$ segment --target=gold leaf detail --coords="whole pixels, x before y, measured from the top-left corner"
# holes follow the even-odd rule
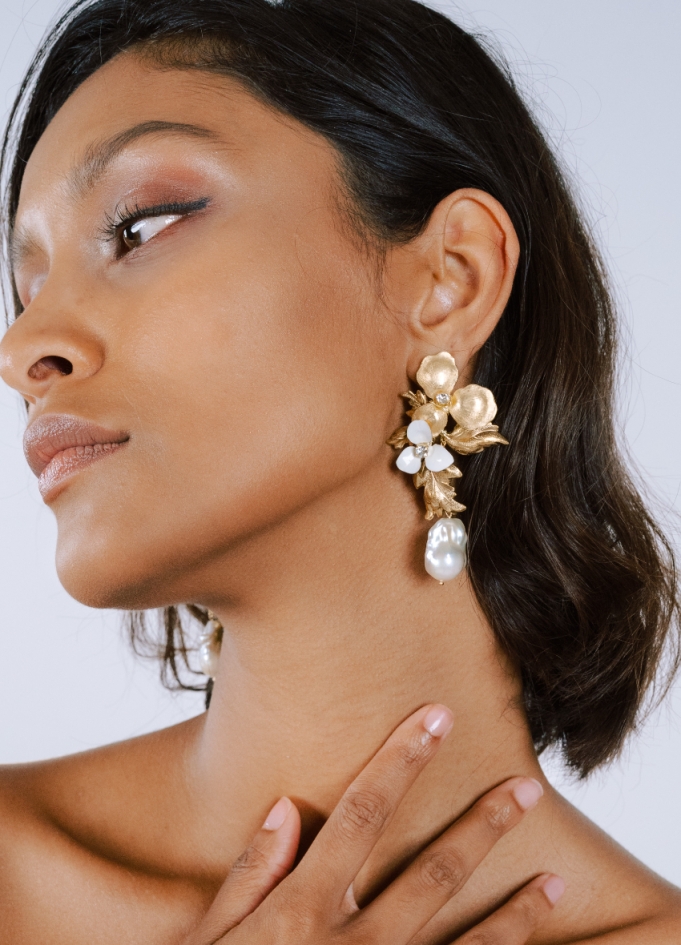
[[[465,506],[457,501],[455,488],[451,480],[462,476],[457,467],[453,466],[445,470],[436,473],[424,468],[414,476],[414,481],[418,488],[424,486],[424,499],[426,507],[426,519],[430,520],[436,517],[455,514],[465,510]]]
[[[478,431],[471,431],[458,425],[451,433],[443,433],[441,437],[444,443],[462,455],[476,454],[493,445],[508,445],[508,441],[499,433],[497,425],[490,423]]]
[[[390,446],[399,449],[403,448],[409,445],[409,442],[406,436],[407,426],[402,426],[396,430],[386,442]]]
[[[427,402],[425,394],[421,391],[414,392],[408,391],[401,394],[400,396],[407,400],[412,408],[412,411]]]
[[[413,476],[413,480],[416,488],[421,488],[425,485],[428,480],[429,471],[422,465],[421,469]]]

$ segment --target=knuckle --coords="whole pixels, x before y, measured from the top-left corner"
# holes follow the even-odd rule
[[[416,767],[419,768],[423,766],[432,753],[432,747],[433,739],[426,735],[425,738],[419,735],[408,739],[400,744],[397,750],[397,754],[399,762],[403,769],[408,771]]]
[[[379,941],[375,922],[367,919],[363,913],[359,912],[352,919],[344,928],[342,941],[348,945],[366,945]]]
[[[468,873],[464,859],[458,851],[454,850],[446,851],[442,850],[424,853],[419,863],[420,880],[423,885],[431,889],[437,889],[450,892],[459,888],[465,881]]]
[[[463,937],[460,941],[460,945],[503,945],[503,941],[495,931],[486,929],[480,929],[478,930],[473,930]]]
[[[352,836],[368,834],[373,835],[381,831],[387,821],[390,813],[389,806],[386,800],[380,793],[367,790],[361,790],[348,794],[339,809],[339,825],[342,833]]]
[[[504,834],[512,822],[514,811],[512,806],[508,799],[500,798],[486,798],[481,801],[480,812],[485,825],[494,838],[498,838]]]
[[[300,943],[305,942],[314,942],[318,940],[320,930],[317,916],[308,910],[301,910],[297,909],[295,913],[287,916],[284,922],[285,928],[283,936],[279,936],[280,940]]]
[[[532,928],[539,922],[542,912],[541,901],[538,896],[528,894],[519,897],[515,904],[515,911],[523,927]]]
[[[299,892],[279,887],[276,905],[276,910],[271,911],[269,918],[271,927],[269,931],[273,940],[284,942],[313,942],[318,940],[319,922],[319,916],[309,901],[309,897]]]
[[[268,858],[259,850],[253,846],[245,850],[234,863],[231,870],[232,874],[239,875],[264,870],[268,865]]]

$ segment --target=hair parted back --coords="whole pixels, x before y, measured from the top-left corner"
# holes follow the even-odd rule
[[[499,421],[512,446],[470,457],[460,494],[468,510],[470,580],[498,639],[522,675],[526,711],[537,749],[559,744],[569,765],[582,775],[615,756],[636,723],[668,642],[668,670],[676,667],[676,573],[671,549],[630,481],[614,440],[613,403],[616,333],[613,309],[602,263],[554,157],[501,59],[446,17],[411,0],[78,0],[49,34],[21,87],[4,140],[2,169],[5,186],[4,248],[15,218],[24,166],[44,129],[70,94],[105,62],[134,46],[161,68],[199,69],[238,78],[256,95],[325,136],[339,151],[353,217],[366,238],[384,243],[415,238],[440,200],[459,188],[480,188],[498,199],[510,215],[520,240],[521,258],[513,293],[500,323],[479,354],[474,382],[493,389],[499,406]],[[203,688],[181,681],[181,667],[188,669],[188,647],[177,607],[165,610],[162,652],[167,678],[186,688]],[[132,614],[130,626],[137,645],[146,638],[144,614]],[[205,623],[205,612],[192,605],[190,613]]]

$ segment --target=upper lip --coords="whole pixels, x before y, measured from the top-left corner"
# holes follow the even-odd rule
[[[126,442],[129,438],[129,434],[123,432],[110,430],[74,416],[65,414],[43,415],[29,425],[24,434],[24,452],[31,469],[36,476],[40,476],[54,457],[65,450],[80,446],[92,446],[98,444],[117,444]]]

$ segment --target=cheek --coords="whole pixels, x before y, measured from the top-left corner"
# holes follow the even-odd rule
[[[168,576],[188,571],[352,477],[381,454],[394,403],[382,368],[394,329],[377,313],[372,283],[357,265],[337,263],[332,278],[312,252],[302,261],[269,256],[267,265],[255,269],[249,254],[233,250],[228,267],[207,256],[193,265],[191,273],[165,282],[164,292],[128,300],[126,327],[112,367],[112,381],[124,387],[122,424],[133,432],[115,478],[95,475],[77,485],[60,529],[59,569],[63,583],[77,598],[110,606],[153,606],[173,598]]]

